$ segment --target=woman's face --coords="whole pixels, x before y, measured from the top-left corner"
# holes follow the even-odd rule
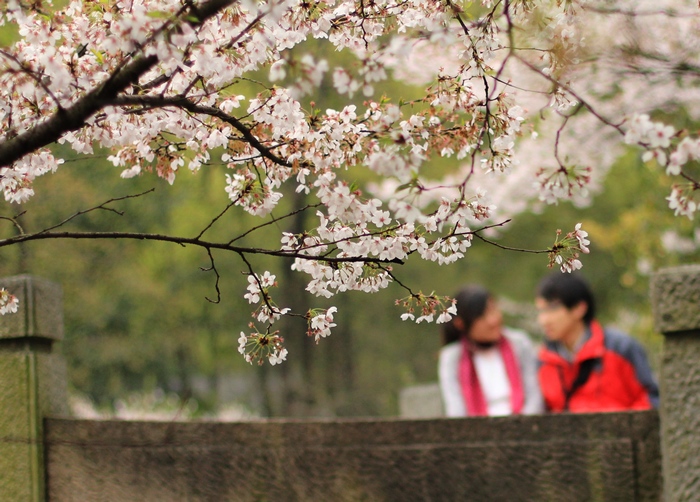
[[[478,343],[490,343],[499,341],[501,336],[502,322],[502,314],[495,300],[488,298],[484,313],[474,321],[468,334],[469,339]]]

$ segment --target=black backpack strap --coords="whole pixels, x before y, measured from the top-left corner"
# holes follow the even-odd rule
[[[565,399],[564,410],[568,410],[570,398],[574,395],[575,392],[587,382],[592,372],[599,364],[603,360],[600,358],[592,358],[584,360],[580,363],[578,372],[574,381],[569,389],[565,389]]]

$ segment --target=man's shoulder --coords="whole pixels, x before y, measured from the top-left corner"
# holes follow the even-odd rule
[[[641,344],[632,336],[616,328],[607,326],[604,328],[605,344],[606,349],[611,350],[624,356],[628,356],[633,353],[639,350],[643,350]]]

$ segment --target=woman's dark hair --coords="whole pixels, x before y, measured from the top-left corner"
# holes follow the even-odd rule
[[[554,273],[541,280],[537,288],[536,293],[537,297],[542,298],[548,302],[559,302],[569,309],[573,308],[581,302],[584,302],[588,307],[583,319],[586,324],[590,323],[595,317],[595,303],[592,291],[587,281],[581,275],[574,273]]]
[[[479,285],[467,285],[460,290],[455,296],[457,311],[457,316],[462,319],[464,326],[464,330],[458,330],[454,324],[454,318],[443,325],[442,333],[443,337],[443,342],[445,345],[459,340],[464,334],[469,332],[475,320],[482,316],[485,312],[488,300],[492,297],[491,293],[486,289]]]

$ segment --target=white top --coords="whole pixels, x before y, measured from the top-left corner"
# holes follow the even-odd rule
[[[475,352],[473,359],[474,365],[479,382],[488,382],[487,386],[482,383],[482,390],[487,406],[487,411],[489,416],[502,416],[512,414],[511,391],[509,380],[503,359],[497,346],[488,349]]]
[[[504,363],[497,347],[479,352],[474,356],[475,367],[488,408],[489,415],[504,415],[512,413],[510,398],[510,385]],[[545,411],[537,377],[537,358],[534,346],[525,332],[504,327],[503,332],[511,343],[521,371],[525,401],[521,414],[537,414]],[[439,356],[438,373],[441,391],[446,417],[461,417],[468,416],[459,380],[459,364],[462,347],[460,341],[443,346]]]

